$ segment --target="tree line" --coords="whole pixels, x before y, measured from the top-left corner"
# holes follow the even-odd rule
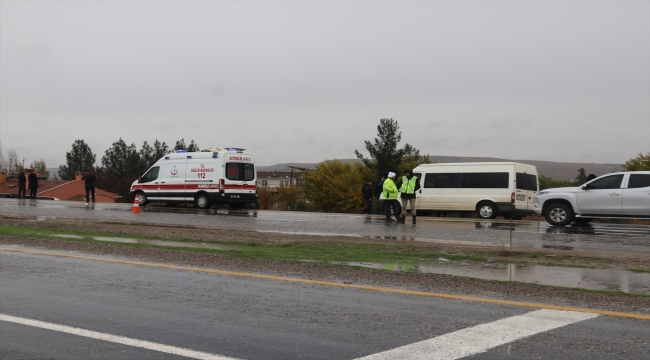
[[[178,150],[199,151],[199,145],[192,140],[188,145],[183,138],[177,141],[172,149],[168,144],[157,139],[151,144],[145,140],[139,150],[133,142],[129,145],[121,138],[110,146],[101,158],[101,166],[95,166],[97,157],[92,151],[89,145],[83,140],[76,140],[72,145],[72,150],[66,153],[66,164],[59,167],[58,176],[64,180],[73,180],[77,172],[94,171],[97,177],[97,187],[110,192],[115,193],[126,199],[132,182],[140,176],[159,159],[169,153]]]

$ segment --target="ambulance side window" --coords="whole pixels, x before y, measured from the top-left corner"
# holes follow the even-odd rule
[[[160,168],[158,166],[151,168],[141,179],[140,183],[145,183],[153,181],[157,179],[158,179],[159,171]]]
[[[254,165],[252,164],[243,164],[244,181],[250,181],[254,180],[255,176],[255,172]]]
[[[241,176],[240,165],[239,163],[227,163],[226,166],[226,178],[230,180],[241,180]]]

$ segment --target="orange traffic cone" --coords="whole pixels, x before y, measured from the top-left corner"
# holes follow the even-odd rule
[[[133,206],[131,212],[134,213],[140,213],[139,200],[139,195],[137,194],[136,193],[134,198],[135,198]]]

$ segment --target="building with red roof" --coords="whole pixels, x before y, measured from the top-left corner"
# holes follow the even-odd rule
[[[78,171],[75,176],[75,180],[63,181],[47,181],[45,176],[36,174],[39,180],[39,186],[37,192],[37,197],[55,198],[59,200],[80,201],[85,201],[85,183],[80,178],[84,175]],[[0,196],[9,197],[18,197],[18,185],[17,174],[7,175],[3,185],[0,180]],[[95,197],[97,202],[109,202],[114,203],[117,195],[98,188],[95,188]]]

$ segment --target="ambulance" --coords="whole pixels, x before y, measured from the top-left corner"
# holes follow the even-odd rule
[[[194,152],[188,152],[184,150],[178,150],[161,158],[139,178],[131,184],[129,195],[133,201],[137,195],[140,206],[145,205],[153,201],[162,202],[169,204],[192,202],[199,208],[206,209],[215,204],[227,204],[232,208],[243,208],[247,203],[257,203],[256,183],[257,179],[253,155],[240,148],[209,148]]]

